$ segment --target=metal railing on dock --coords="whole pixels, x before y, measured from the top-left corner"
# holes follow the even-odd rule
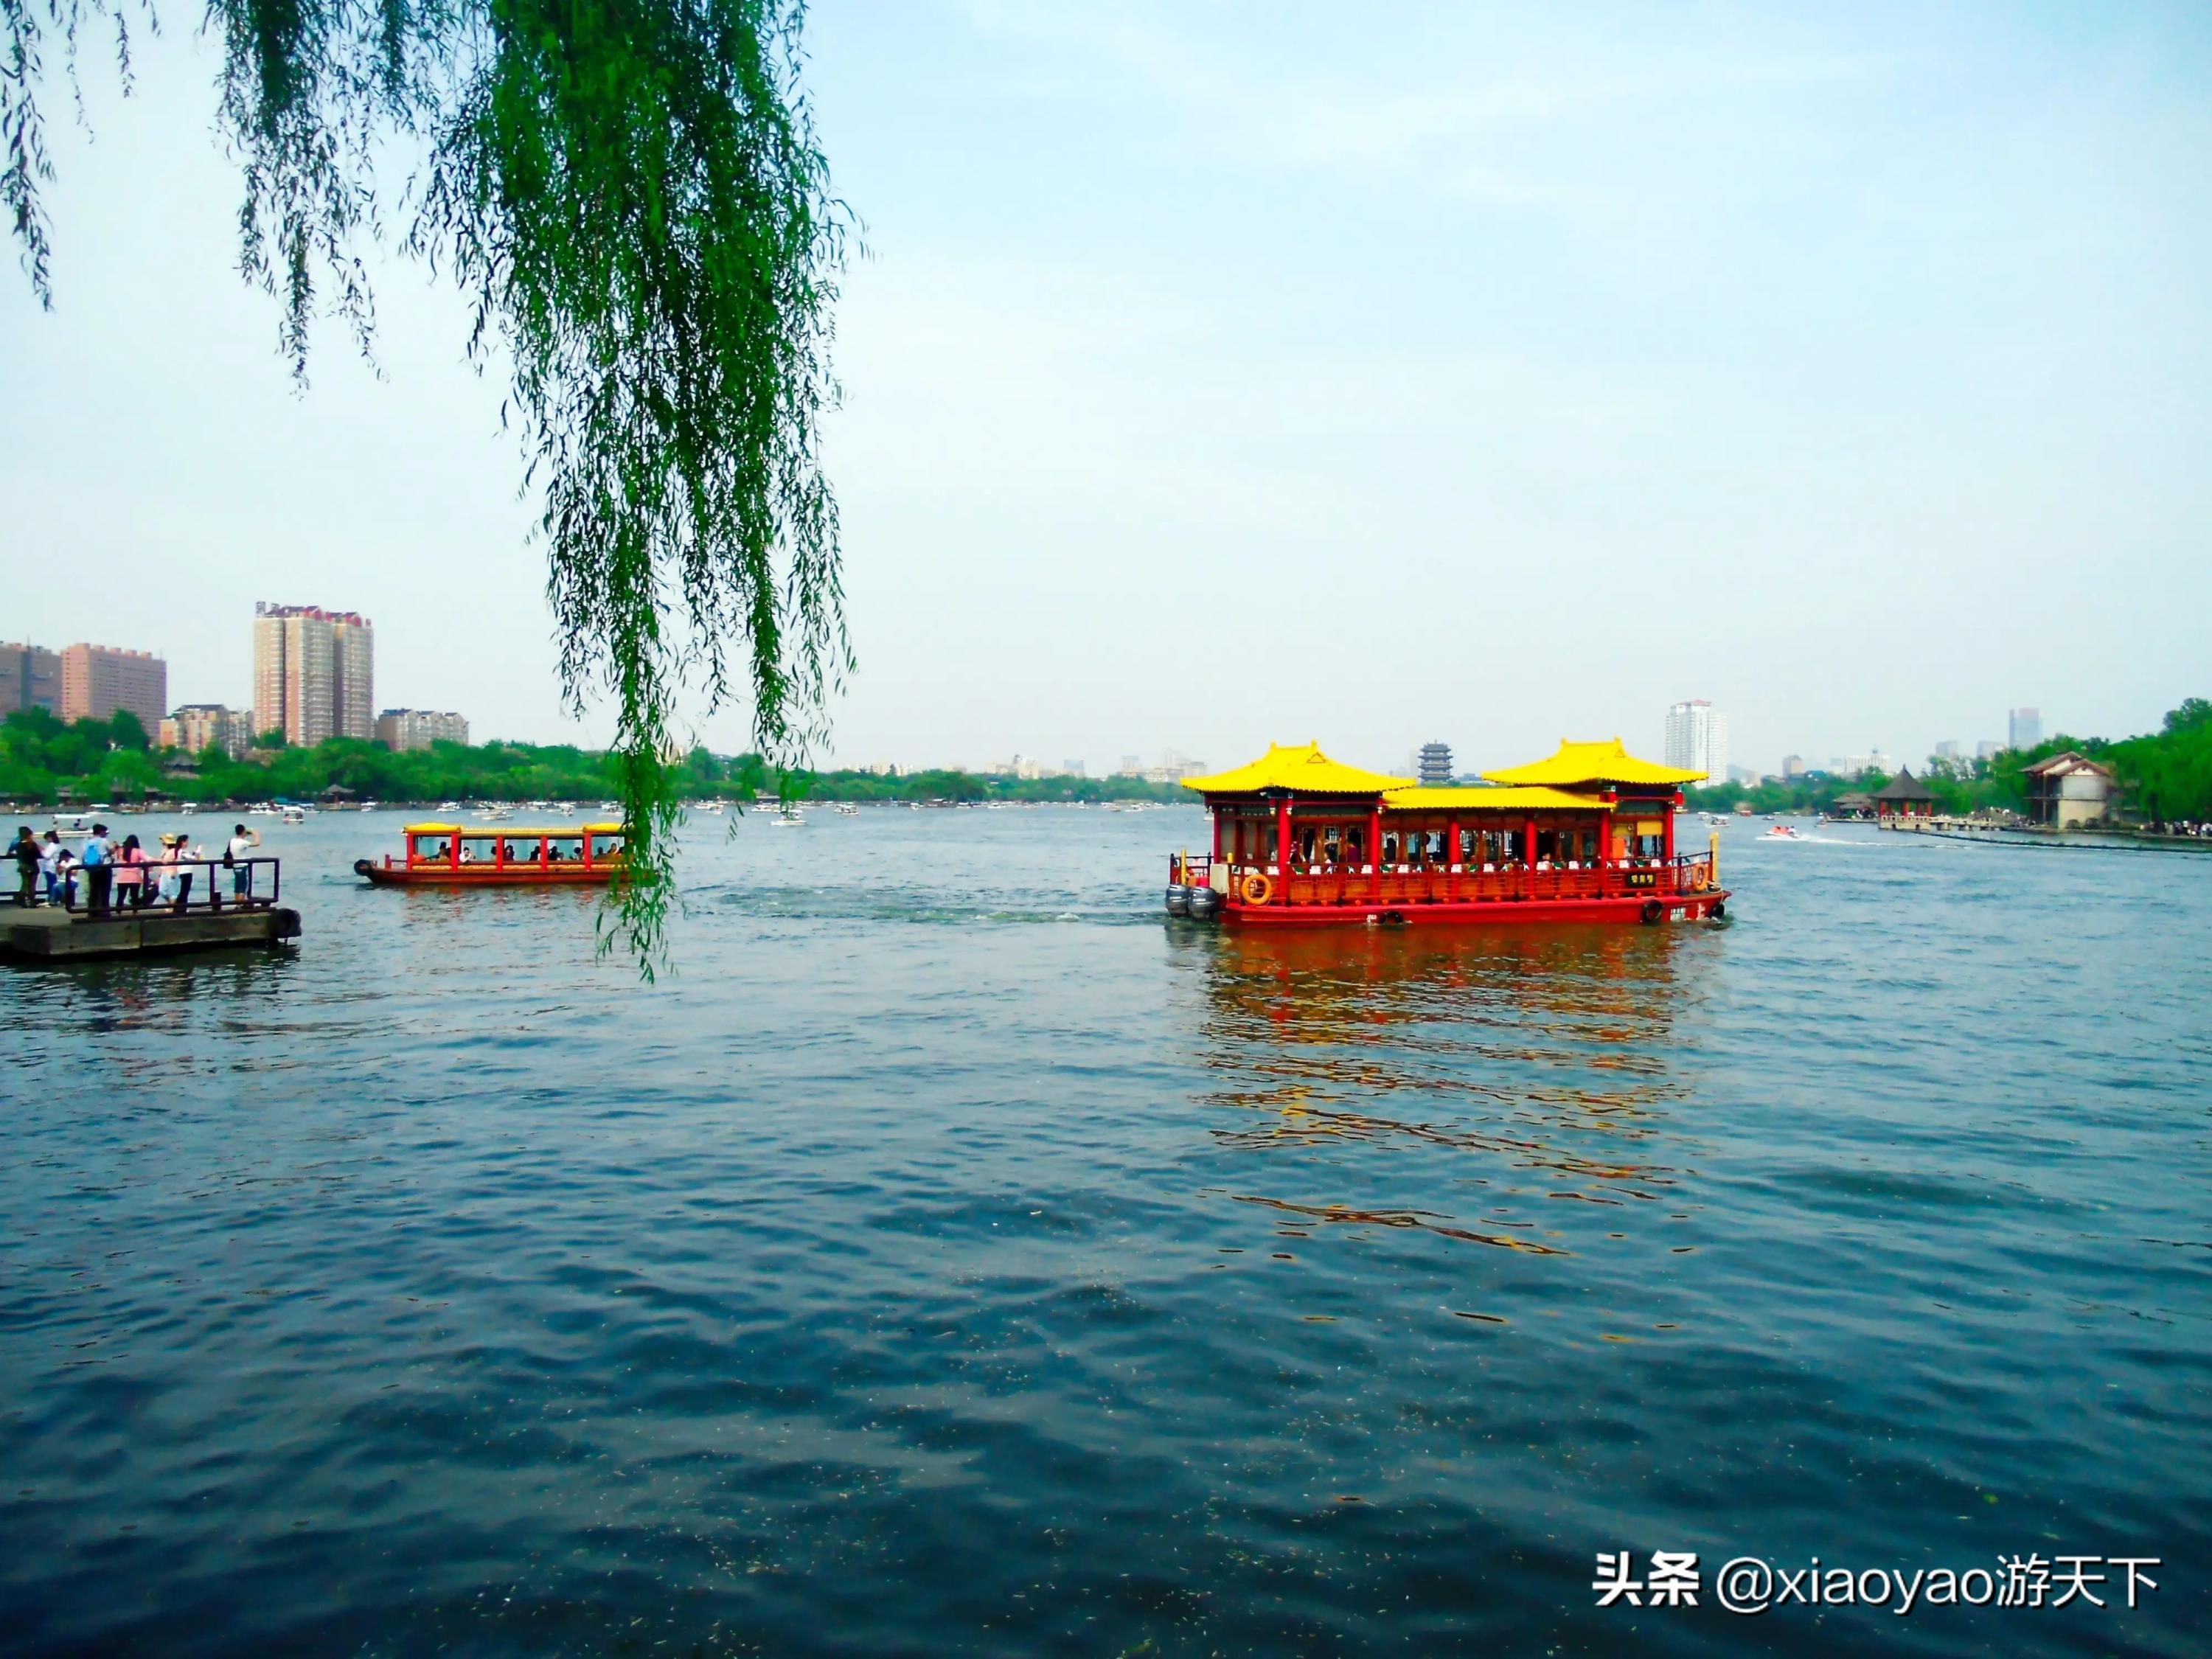
[[[56,896],[72,918],[85,920],[216,914],[273,908],[281,898],[281,862],[276,857],[250,857],[234,860],[215,859],[72,866]],[[137,873],[137,879],[119,879],[126,870]],[[105,882],[96,879],[100,871],[108,872]]]

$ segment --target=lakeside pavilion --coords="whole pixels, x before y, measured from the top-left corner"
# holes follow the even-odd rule
[[[1870,798],[1878,822],[1924,822],[1932,817],[1936,797],[1926,786],[1913,777],[1908,768],[1901,768],[1897,776]]]

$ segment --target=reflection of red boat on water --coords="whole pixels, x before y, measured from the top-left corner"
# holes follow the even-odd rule
[[[402,859],[357,860],[353,869],[374,885],[507,886],[605,884],[626,866],[626,836],[621,824],[605,823],[554,828],[470,830],[453,823],[423,823],[404,827],[405,852]]]
[[[1565,743],[1550,759],[1486,775],[1492,787],[1430,787],[1336,763],[1314,746],[1272,746],[1265,757],[1231,772],[1183,781],[1203,796],[1213,822],[1209,855],[1178,854],[1170,863],[1169,912],[1248,924],[1611,921],[1723,918],[1729,893],[1717,884],[1717,835],[1706,853],[1679,856],[1674,837],[1680,786],[1705,775],[1637,760],[1617,738],[1608,743]]]

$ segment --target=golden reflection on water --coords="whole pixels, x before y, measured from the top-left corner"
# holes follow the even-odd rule
[[[1684,1173],[1667,1158],[1670,1106],[1686,1092],[1672,1070],[1678,1025],[1697,994],[1685,981],[1684,942],[1674,928],[1218,930],[1187,955],[1199,987],[1191,1052],[1212,1078],[1200,1098],[1240,1118],[1209,1130],[1221,1146],[1263,1156],[1365,1146],[1418,1155],[1387,1177],[1428,1201],[1383,1206],[1234,1192],[1231,1197],[1274,1212],[1283,1230],[1348,1225],[1411,1230],[1537,1255],[1565,1255],[1563,1207],[1532,1217],[1535,1198],[1581,1207],[1605,1227],[1620,1228],[1624,1208],[1659,1199]],[[1471,1224],[1454,1213],[1474,1196],[1493,1211]],[[1332,1164],[1306,1157],[1296,1167],[1307,1180]]]

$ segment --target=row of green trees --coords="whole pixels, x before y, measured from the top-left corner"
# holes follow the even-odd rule
[[[2116,741],[2058,735],[2026,750],[2004,750],[1988,760],[1964,761],[1934,756],[1914,775],[1933,793],[1939,811],[1962,815],[1983,809],[2025,810],[2027,767],[2070,749],[2112,769],[2122,787],[2128,815],[2152,822],[2212,820],[2212,701],[2192,697],[2165,716],[2160,731]],[[1823,775],[1747,786],[1730,783],[1688,791],[1691,805],[1707,811],[1728,811],[1744,801],[1760,812],[1826,811],[1847,793],[1872,793],[1892,781],[1887,775],[1874,773],[1848,779]]]
[[[319,801],[340,790],[343,799],[386,801],[596,799],[618,796],[617,770],[607,754],[568,745],[434,744],[428,750],[396,753],[378,744],[337,737],[311,748],[290,749],[271,733],[246,758],[234,758],[216,746],[191,757],[158,748],[133,714],[64,723],[45,709],[10,713],[0,725],[0,800],[52,805],[69,801],[123,804],[163,797],[212,803],[283,799]],[[765,793],[825,800],[1166,800],[1190,799],[1180,787],[1130,778],[1021,780],[939,769],[894,777],[843,770],[775,772],[757,755],[717,757],[700,746],[668,769],[678,798],[750,800]]]

